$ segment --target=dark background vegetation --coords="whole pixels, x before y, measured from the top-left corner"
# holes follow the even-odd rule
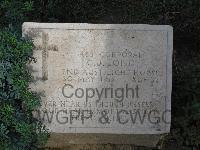
[[[174,43],[173,66],[173,80],[172,103],[172,124],[171,133],[167,135],[161,140],[160,144],[168,146],[172,145],[173,148],[178,149],[200,149],[200,76],[200,0],[27,0],[0,0],[0,24],[1,30],[8,28],[17,34],[21,34],[20,32],[22,23],[26,21],[35,22],[48,22],[93,23],[99,23],[138,24],[165,24],[173,26],[174,30]],[[0,118],[0,124],[3,122]],[[2,101],[2,97],[0,97],[0,101]]]

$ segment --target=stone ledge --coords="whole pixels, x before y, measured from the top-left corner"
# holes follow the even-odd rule
[[[124,135],[108,134],[70,134],[66,133],[66,134],[55,133],[51,133],[51,135],[48,141],[46,146],[49,147],[56,147],[54,148],[60,147],[64,147],[72,145],[80,145],[93,144],[97,145],[102,144],[108,144],[127,145],[136,145],[140,146],[141,145],[149,147],[155,147],[159,140],[162,135],[128,135],[122,134]]]

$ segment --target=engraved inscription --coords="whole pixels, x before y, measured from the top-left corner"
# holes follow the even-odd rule
[[[42,32],[42,45],[38,45],[36,48],[36,50],[42,50],[42,79],[44,80],[48,80],[48,65],[47,61],[48,55],[48,51],[58,51],[58,49],[56,45],[48,45],[48,39],[49,41],[48,37],[48,34],[44,32]]]

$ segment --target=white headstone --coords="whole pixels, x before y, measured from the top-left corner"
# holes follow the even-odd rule
[[[172,67],[173,31],[172,27],[165,25],[144,25],[122,24],[71,24],[65,23],[61,24],[57,23],[23,23],[23,35],[33,39],[35,47],[33,56],[38,60],[30,64],[35,81],[30,86],[32,90],[42,93],[42,106],[38,117],[44,119],[44,123],[53,133],[95,133],[118,134],[159,134],[170,132],[171,111]]]

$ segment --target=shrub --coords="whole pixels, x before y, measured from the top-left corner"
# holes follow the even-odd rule
[[[41,122],[33,117],[32,111],[36,109],[40,104],[40,100],[38,96],[28,90],[28,85],[31,80],[31,76],[27,69],[26,65],[28,61],[32,61],[31,57],[32,53],[32,43],[21,38],[15,33],[12,32],[7,29],[3,29],[5,30],[0,30],[0,90],[0,149],[19,150],[17,149],[24,150],[31,149],[35,149],[46,141],[48,135],[47,131],[41,123]]]
[[[6,27],[11,26],[18,30],[22,29],[21,28],[21,24],[25,21],[29,21],[28,20],[30,17],[30,15],[33,11],[33,2],[29,0],[1,0],[0,3],[0,27]]]

